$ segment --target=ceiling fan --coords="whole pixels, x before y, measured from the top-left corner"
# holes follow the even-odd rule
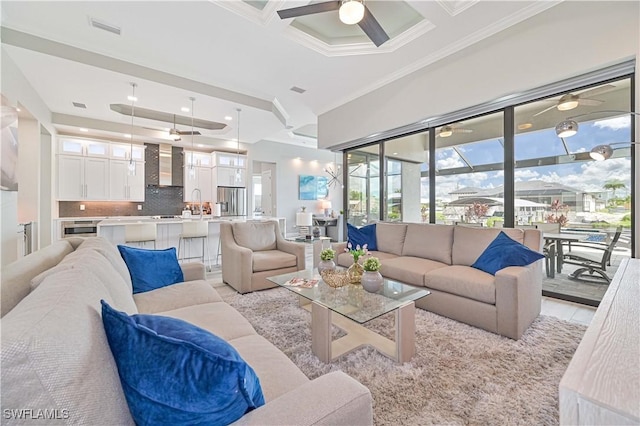
[[[169,134],[171,138],[175,141],[177,141],[181,140],[181,136],[192,135],[200,135],[202,134],[198,131],[181,131],[177,129],[176,124],[176,116],[177,115],[173,114],[173,128],[170,129]]]
[[[545,101],[550,102],[554,102],[555,104],[535,114],[534,117],[556,108],[561,111],[565,111],[573,109],[579,106],[596,106],[602,104],[604,101],[592,98],[592,96],[596,96],[615,89],[614,85],[609,84],[591,89],[577,94],[569,93],[562,96],[558,100],[550,99]]]
[[[441,127],[436,136],[439,137],[449,137],[455,133],[472,133],[473,131],[474,130],[452,126],[454,125],[446,125]]]
[[[389,37],[364,3],[364,0],[340,0],[336,1],[327,1],[303,6],[280,10],[277,13],[281,19],[285,19],[338,10],[340,19],[343,23],[351,25],[357,23],[374,44],[378,47],[390,39]]]

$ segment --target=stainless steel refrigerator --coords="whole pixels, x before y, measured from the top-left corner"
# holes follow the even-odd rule
[[[221,216],[246,216],[246,188],[217,186],[217,202],[220,206]]]

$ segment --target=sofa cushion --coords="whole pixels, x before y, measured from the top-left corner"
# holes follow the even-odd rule
[[[249,248],[253,251],[274,250],[277,248],[276,226],[272,221],[266,221],[264,222],[242,222],[232,223],[232,227],[234,238],[237,244],[243,247]]]
[[[90,237],[92,238],[87,238],[77,247],[76,251],[81,250],[92,249],[105,256],[123,278],[133,293],[133,288],[130,274],[126,264],[122,258],[116,246],[105,238],[101,237]]]
[[[433,270],[427,273],[424,278],[424,282],[426,287],[478,301],[490,304],[495,304],[496,299],[495,290],[495,276],[468,266],[456,265],[452,265]]]
[[[359,246],[363,248],[366,244],[368,250],[377,250],[376,228],[376,224],[371,224],[358,228],[347,222],[347,230],[348,228],[347,239],[348,245],[350,244],[353,249]]]
[[[454,226],[454,236],[452,250],[452,265],[458,265],[471,266],[501,231],[504,231],[509,237],[518,242],[523,243],[524,233],[521,229],[507,228],[480,228],[461,226]]]
[[[258,272],[279,269],[290,267],[295,267],[297,262],[297,258],[295,255],[277,250],[265,250],[252,253],[252,260],[253,264],[252,266],[253,272]]]
[[[499,234],[490,244],[475,262],[470,266],[483,271],[495,275],[497,271],[510,266],[525,266],[545,257],[543,254],[532,250],[520,243],[513,240],[501,231]]]
[[[376,227],[377,250],[383,252],[394,254],[401,257],[407,229],[407,225],[403,224],[379,222]]]
[[[139,313],[154,313],[176,309],[189,306],[213,302],[223,301],[210,283],[204,280],[198,280],[170,285],[146,292],[134,294],[133,299],[137,307]]]
[[[70,269],[48,277],[43,283],[2,319],[1,383],[2,391],[2,408],[41,408],[67,410],[69,418],[64,421],[68,424],[96,425],[107,423],[120,425],[133,424],[121,386],[116,366],[109,349],[100,315],[100,298],[113,302],[110,295],[98,278],[86,270]]]
[[[347,252],[337,253],[336,264],[342,266],[347,267],[353,264],[353,256]],[[397,255],[389,253],[378,251],[369,251],[369,255],[376,257],[383,262],[388,259],[392,259],[398,257]],[[361,263],[368,256],[362,256],[360,262]]]
[[[381,273],[388,278],[417,286],[424,286],[424,275],[430,271],[447,266],[447,264],[423,258],[407,256],[403,256],[387,260],[382,263]]]
[[[0,297],[0,317],[4,316],[20,302],[31,291],[30,282],[34,277],[58,264],[65,256],[73,251],[72,246],[66,240],[62,240],[45,247],[18,260],[2,267]]]
[[[238,419],[247,412],[264,404],[264,399],[258,378],[252,368],[243,360],[235,349],[222,339],[205,330],[179,319],[154,315],[140,314],[130,316],[112,309],[106,302],[102,301],[102,317],[109,345],[116,361],[123,388],[132,416],[138,425],[174,424],[228,424]]]
[[[177,258],[175,246],[164,250],[150,250],[118,245],[118,249],[128,268],[131,276],[134,294],[152,290],[184,281],[184,277]]]
[[[402,252],[402,256],[411,256],[429,259],[451,265],[451,249],[453,242],[453,225],[427,224],[421,224],[409,223],[407,226],[406,235]]]

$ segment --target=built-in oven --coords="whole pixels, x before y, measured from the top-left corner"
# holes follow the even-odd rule
[[[62,238],[77,237],[84,237],[97,236],[97,226],[100,220],[71,220],[69,221],[61,221],[61,234]]]

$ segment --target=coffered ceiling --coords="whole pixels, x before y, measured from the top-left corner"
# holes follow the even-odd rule
[[[316,119],[318,115],[456,52],[556,5],[555,1],[366,1],[367,5],[390,37],[388,42],[376,48],[357,25],[348,26],[340,22],[336,11],[281,21],[277,10],[309,4],[306,0],[211,1],[107,1],[2,1],[2,53],[13,60],[53,114],[53,121],[58,132],[80,135],[79,126],[89,129],[88,135],[121,139],[124,129],[130,132],[131,117],[110,109],[110,104],[127,104],[132,82],[137,83],[135,108],[155,111],[167,118],[174,114],[189,118],[191,113],[181,109],[190,106],[189,97],[195,97],[193,112],[194,118],[224,124],[214,129],[195,128],[203,134],[195,137],[195,143],[208,147],[235,146],[239,108],[241,143],[253,143],[262,139],[315,147]],[[174,124],[135,116],[134,137],[147,141],[169,141],[168,131]],[[189,126],[178,120],[178,130],[191,130]],[[77,108],[72,102],[85,104],[87,108]],[[190,137],[183,138],[182,144],[190,145]],[[105,26],[121,34],[105,31]]]

